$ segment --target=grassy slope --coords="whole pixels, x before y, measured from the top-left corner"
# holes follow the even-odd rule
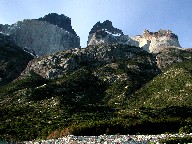
[[[168,68],[161,74],[156,77],[150,82],[139,90],[132,96],[134,96],[133,100],[131,100],[132,105],[136,105],[138,107],[145,107],[154,108],[172,106],[191,106],[192,94],[192,62],[190,61],[185,61],[180,63],[176,63],[172,65]]]
[[[26,67],[29,61],[33,59],[33,56],[26,52],[22,50],[23,49],[17,46],[5,36],[2,37],[4,38],[0,37],[3,39],[0,39],[0,78],[1,78],[0,82],[0,86],[5,84],[9,83],[19,76],[21,73]],[[7,40],[4,40],[5,39]]]
[[[169,132],[175,132],[188,130],[192,121],[191,117],[192,109],[190,105],[191,97],[191,82],[192,66],[191,61],[187,61],[180,63],[175,63],[168,68],[161,74],[156,77],[154,73],[150,72],[152,68],[148,65],[142,62],[127,60],[117,60],[110,64],[105,64],[98,67],[82,67],[81,69],[57,79],[51,80],[44,79],[32,72],[30,77],[11,83],[0,88],[0,112],[1,116],[0,127],[0,134],[4,139],[21,140],[29,140],[39,138],[47,138],[58,137],[70,133],[78,135],[86,135],[113,134],[119,133],[122,134],[133,134],[138,133],[151,134]],[[114,82],[105,81],[110,79],[114,77],[122,77]],[[132,67],[131,69],[127,67]]]
[[[0,111],[1,115],[0,128],[0,134],[4,139],[21,140],[28,140],[38,138],[54,137],[61,133],[65,133],[67,128],[71,133],[81,135],[91,135],[107,133],[127,133],[128,125],[132,119],[119,118],[117,112],[122,107],[123,103],[132,93],[140,88],[144,84],[153,78],[157,74],[152,71],[157,67],[152,67],[148,64],[143,62],[143,56],[141,56],[140,61],[132,60],[117,60],[110,64],[104,64],[98,67],[86,66],[72,73],[53,80],[47,80],[42,78],[33,72],[31,72],[31,76],[14,82],[4,86],[0,87]],[[113,76],[119,78],[112,83],[105,79],[113,79]],[[136,67],[138,69],[133,69],[127,68],[127,65]],[[112,65],[116,65],[118,67],[113,67]]]
[[[127,101],[127,105],[124,108],[124,110],[120,110],[119,113],[121,116],[125,116],[129,117],[131,115],[137,116],[141,121],[142,119],[142,123],[139,128],[140,130],[145,123],[145,128],[148,128],[148,132],[153,131],[153,133],[159,133],[161,130],[165,132],[188,132],[186,133],[192,132],[191,126],[192,124],[192,118],[191,120],[192,110],[191,104],[192,96],[192,65],[191,61],[186,61],[179,63],[175,63],[169,67],[161,74],[156,77],[155,78],[133,94],[131,98]],[[154,127],[150,127],[151,124]],[[157,129],[154,132],[153,129]]]

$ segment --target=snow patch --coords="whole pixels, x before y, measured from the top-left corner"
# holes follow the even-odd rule
[[[114,33],[110,32],[106,29],[101,29],[103,30],[109,34],[113,36],[120,36],[122,34],[118,33]]]
[[[23,50],[33,56],[33,57],[37,57],[37,56],[30,52],[26,50],[24,50],[28,48],[24,47],[26,48],[24,49]]]

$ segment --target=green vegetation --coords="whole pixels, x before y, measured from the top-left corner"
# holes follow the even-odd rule
[[[133,105],[138,107],[157,108],[161,108],[173,106],[191,106],[192,94],[192,65],[191,61],[185,61],[180,63],[176,63],[172,65],[165,71],[161,74],[156,77],[150,82],[143,87],[134,94],[132,99],[129,100],[130,105]]]
[[[82,64],[81,68],[71,73],[67,73],[62,77],[49,80],[43,78],[32,71],[29,76],[0,87],[0,138],[15,141],[38,139],[54,138],[69,134],[80,135],[121,134],[146,134],[175,133],[188,133],[192,132],[191,126],[192,124],[192,109],[191,105],[192,95],[192,64],[190,60],[186,60],[183,62],[173,64],[167,68],[162,73],[158,75],[157,67],[145,61],[149,55],[145,52],[135,59],[122,60],[122,59],[115,60],[109,63],[102,63],[102,65],[96,65],[92,64],[88,65]]]
[[[166,144],[164,143],[169,144],[175,144],[178,143],[183,144],[187,143],[185,144],[190,143],[192,142],[192,137],[186,136],[185,137],[177,138],[179,137],[174,137],[168,138],[161,140],[160,141],[161,144]]]
[[[2,34],[0,34],[0,86],[9,83],[19,76],[20,74],[25,68],[28,62],[33,59],[33,56],[23,51],[22,48],[21,48],[17,46],[11,41],[9,37],[5,36],[2,36]]]

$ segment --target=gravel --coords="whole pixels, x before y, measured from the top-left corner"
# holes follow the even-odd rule
[[[160,139],[162,139],[170,137],[177,137],[192,136],[192,132],[191,134],[169,134],[151,135],[109,135],[91,136],[80,136],[68,135],[68,136],[56,139],[44,140],[38,141],[30,141],[22,142],[22,144],[146,144],[150,142],[154,142],[154,143],[158,144]]]

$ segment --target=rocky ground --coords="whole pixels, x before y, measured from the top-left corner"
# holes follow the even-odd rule
[[[141,144],[154,143],[158,144],[161,139],[169,138],[173,137],[177,138],[187,136],[192,136],[192,133],[188,134],[169,134],[151,135],[109,135],[91,136],[77,136],[71,135],[64,137],[56,139],[45,140],[37,141],[32,141],[22,142],[25,144],[86,144],[84,143],[89,144]]]

